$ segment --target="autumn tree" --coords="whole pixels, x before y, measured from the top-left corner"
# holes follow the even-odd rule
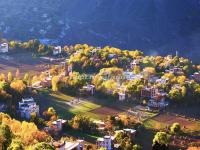
[[[26,86],[22,80],[15,80],[11,82],[10,87],[19,93],[23,93],[26,88]]]
[[[7,78],[8,82],[11,82],[13,79],[12,73],[10,72],[8,72]]]
[[[58,87],[59,77],[58,76],[54,76],[52,79],[52,90],[54,91],[58,91]]]

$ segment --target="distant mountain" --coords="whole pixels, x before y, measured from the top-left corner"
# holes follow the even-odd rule
[[[61,44],[65,44],[86,43],[99,46],[110,45],[122,48],[123,49],[141,49],[150,54],[158,54],[175,53],[175,50],[179,50],[182,55],[190,57],[197,61],[200,54],[200,0],[55,0],[0,0],[0,29],[2,36],[11,39],[25,40],[34,38],[45,39],[45,38],[54,40]]]

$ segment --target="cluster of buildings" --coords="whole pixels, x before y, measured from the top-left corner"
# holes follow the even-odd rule
[[[164,108],[168,106],[168,102],[166,101],[167,93],[162,91],[163,90],[160,90],[156,87],[149,87],[145,86],[141,91],[141,98],[146,98],[150,101],[148,101],[148,106],[152,108]]]
[[[103,137],[97,139],[96,143],[97,149],[102,148],[104,148],[108,150],[111,150],[115,148],[119,148],[120,143],[116,143],[115,139],[119,133],[123,132],[124,133],[128,135],[130,135],[128,136],[132,138],[130,139],[134,139],[136,135],[136,130],[132,129],[122,129],[124,130],[119,130],[115,131],[115,134],[113,136],[107,135]]]

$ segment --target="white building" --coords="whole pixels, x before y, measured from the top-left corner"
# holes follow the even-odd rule
[[[92,85],[89,84],[85,86],[84,85],[82,89],[88,92],[92,95],[93,95],[95,91],[95,87],[96,86]]]
[[[142,79],[143,77],[143,75],[139,74],[134,74],[133,72],[126,71],[122,73],[124,74],[123,75],[126,80],[131,80],[138,79]]]
[[[107,150],[111,150],[112,148],[112,141],[113,137],[109,136],[105,136],[102,138],[98,138],[97,140],[97,144],[96,142],[97,146],[97,149],[102,148],[106,148]]]
[[[7,53],[9,49],[9,47],[8,43],[2,43],[0,46],[0,52],[3,53]]]
[[[66,122],[66,120],[60,119],[57,120],[52,122],[52,125],[59,131],[61,131],[63,128],[63,126]]]
[[[61,46],[58,46],[54,47],[53,51],[53,55],[56,55],[61,54],[62,49]]]
[[[124,101],[126,98],[126,94],[121,92],[118,93],[119,97],[119,101]]]
[[[199,82],[200,80],[200,70],[199,72],[195,72],[191,77],[196,81]]]
[[[137,59],[133,60],[130,64],[130,65],[132,69],[136,66],[140,64],[141,60],[140,59]]]
[[[78,140],[76,141],[68,142],[66,141],[62,143],[54,142],[53,145],[56,149],[57,150],[83,150],[84,148],[84,140]]]
[[[35,114],[39,115],[39,107],[36,103],[33,98],[25,98],[27,99],[22,99],[22,102],[19,102],[19,109],[20,115],[21,117],[26,119],[30,119],[32,113],[37,113]]]

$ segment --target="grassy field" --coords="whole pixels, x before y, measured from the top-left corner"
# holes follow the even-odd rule
[[[92,117],[93,118],[97,119],[99,116],[90,112],[91,111],[101,107],[101,105],[96,104],[86,100],[84,100],[79,104],[74,105],[72,106],[68,105],[68,101],[69,102],[76,98],[57,92],[51,92],[48,90],[43,90],[39,92],[38,102],[40,106],[41,112],[45,110],[49,107],[54,107],[54,108],[57,112],[60,118],[61,117],[67,119],[69,119],[75,115],[78,114],[86,114]]]
[[[103,119],[108,115],[113,113],[107,113],[107,115],[104,111],[106,110],[111,112],[118,113],[118,110],[114,110],[116,109],[110,107],[111,105],[111,103],[110,102],[106,103],[106,102],[102,100],[102,103],[98,102],[97,100],[85,99],[81,99],[81,103],[73,105],[69,105],[69,102],[75,99],[75,97],[69,96],[59,92],[52,92],[48,90],[44,90],[44,89],[39,91],[38,102],[39,103],[41,112],[42,112],[48,108],[49,107],[54,107],[60,117],[67,119],[69,119],[75,115],[78,114],[86,115],[94,119],[102,120]]]

